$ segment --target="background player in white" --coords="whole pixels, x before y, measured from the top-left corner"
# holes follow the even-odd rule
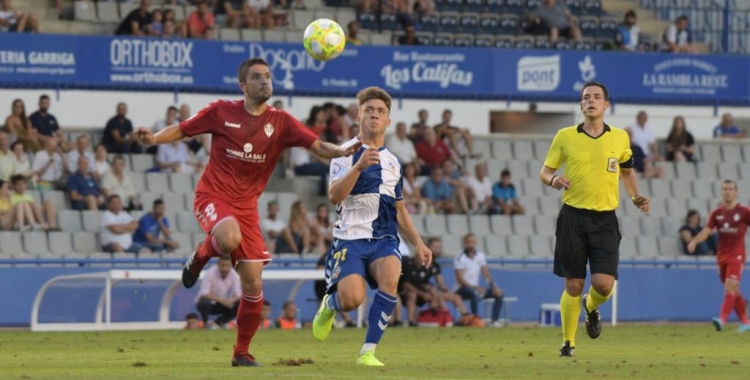
[[[399,229],[404,237],[415,246],[415,263],[430,266],[432,259],[431,252],[422,241],[412,222],[403,200],[401,189],[403,184],[401,165],[396,157],[384,147],[385,132],[390,123],[391,98],[386,91],[376,87],[368,87],[357,94],[359,107],[358,122],[361,127],[359,138],[363,145],[351,158],[335,159],[331,162],[329,198],[337,207],[339,218],[334,227],[333,235],[334,239],[326,267],[328,288],[313,322],[313,335],[319,341],[325,340],[329,334],[337,311],[352,311],[364,302],[366,294],[365,280],[371,288],[377,289],[369,314],[367,334],[357,364],[368,366],[384,366],[373,354],[397,305],[397,287],[401,273],[401,259],[398,234]],[[344,144],[356,143],[356,139]]]

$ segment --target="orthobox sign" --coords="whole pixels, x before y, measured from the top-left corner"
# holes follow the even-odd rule
[[[517,91],[552,92],[558,89],[561,78],[561,62],[560,55],[552,56],[527,56],[518,60],[517,67]]]

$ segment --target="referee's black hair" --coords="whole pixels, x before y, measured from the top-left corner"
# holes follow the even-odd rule
[[[581,94],[580,95],[582,100],[584,90],[588,87],[598,87],[602,89],[604,94],[604,99],[605,101],[609,101],[609,92],[606,86],[603,84],[599,82],[593,81],[589,81],[584,84],[581,90]]]

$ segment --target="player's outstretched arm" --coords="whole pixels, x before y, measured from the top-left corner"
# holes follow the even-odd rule
[[[713,229],[708,227],[704,227],[699,234],[692,238],[692,240],[687,244],[687,249],[689,253],[693,253],[697,245],[703,242],[713,233]]]
[[[421,238],[411,219],[408,211],[403,200],[401,200],[396,202],[397,216],[397,222],[401,233],[415,248],[415,257],[417,258],[418,262],[427,267],[431,265],[432,261],[432,252],[424,243]]]
[[[320,157],[329,159],[349,156],[357,152],[362,145],[362,143],[358,140],[352,144],[344,144],[340,146],[330,143],[317,140],[308,148],[310,152]]]
[[[645,213],[648,213],[650,209],[649,198],[638,194],[637,177],[635,169],[621,167],[621,176],[623,183],[624,187],[635,206],[639,208],[639,210]]]
[[[142,127],[137,128],[136,133],[138,137],[143,144],[156,145],[169,143],[183,139],[185,137],[178,123],[170,126],[166,127],[155,134],[148,128]]]

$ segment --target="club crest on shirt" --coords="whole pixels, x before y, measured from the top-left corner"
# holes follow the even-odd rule
[[[243,149],[245,153],[249,153],[252,152],[253,147],[251,143],[250,144],[249,142],[244,144]]]
[[[608,160],[607,171],[611,172],[612,173],[617,173],[618,159],[614,157],[609,157]]]
[[[740,215],[736,213],[735,213],[733,217],[734,221],[737,222],[740,220]]]
[[[331,175],[335,176],[336,175],[340,172],[342,168],[341,167],[339,164],[335,163],[334,163],[331,168]]]
[[[264,126],[265,135],[266,133],[267,137],[270,137],[274,132],[274,126],[271,124],[269,123]]]

